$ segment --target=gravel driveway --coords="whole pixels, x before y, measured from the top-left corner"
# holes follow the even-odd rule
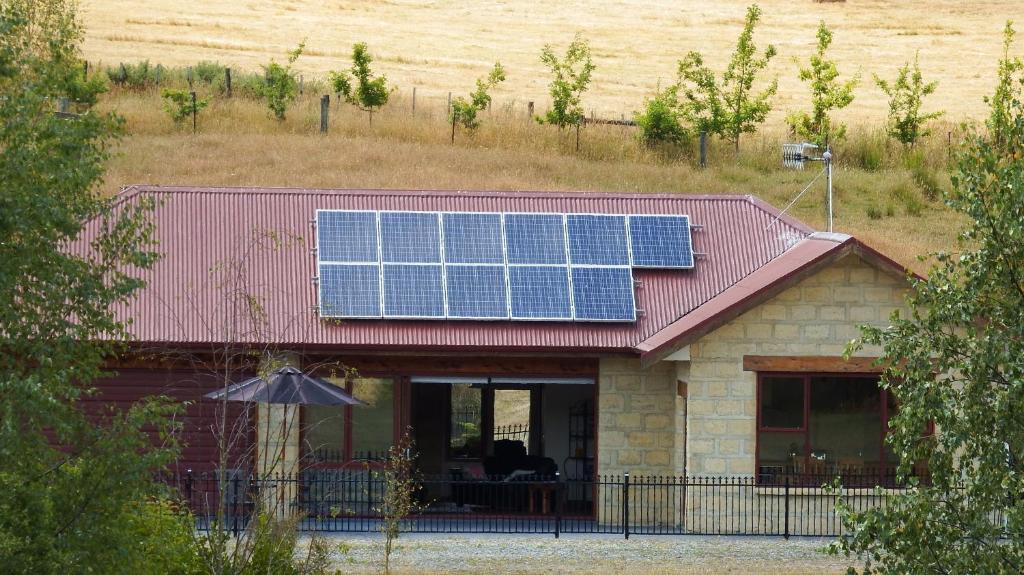
[[[462,573],[490,573],[511,574],[544,573],[672,574],[679,573],[782,573],[793,574],[844,573],[851,562],[823,555],[818,551],[830,540],[803,538],[732,537],[720,536],[652,537],[634,536],[627,541],[620,536],[582,535],[564,535],[560,540],[549,536],[492,534],[486,535],[456,535],[404,534],[391,560],[395,574]],[[346,573],[378,573],[382,555],[381,535],[377,534],[337,534],[329,536],[332,542],[348,546],[348,551],[336,553],[337,567]]]

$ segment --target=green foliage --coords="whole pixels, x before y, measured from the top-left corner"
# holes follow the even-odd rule
[[[92,393],[91,382],[103,374],[102,367],[127,337],[126,324],[112,312],[132,298],[143,282],[133,275],[151,267],[157,256],[151,249],[150,203],[136,200],[117,202],[100,194],[96,187],[120,123],[117,117],[90,111],[68,119],[51,114],[54,100],[71,92],[82,71],[78,44],[83,36],[71,0],[5,0],[0,6],[0,167],[4,191],[0,196],[0,401],[0,567],[5,573],[130,572],[151,542],[130,524],[141,504],[159,492],[152,475],[174,455],[170,404],[156,400],[143,402],[126,411],[105,413],[103,426],[83,414],[78,400]],[[155,449],[143,428],[162,440],[165,448]]]
[[[262,67],[264,72],[264,84],[261,89],[260,94],[265,100],[273,116],[279,120],[284,120],[288,106],[296,99],[298,91],[298,84],[292,66],[304,49],[305,43],[301,42],[297,48],[289,53],[286,65],[282,65],[272,60],[269,64]]]
[[[887,366],[881,384],[896,396],[900,409],[890,423],[889,443],[901,461],[899,473],[906,475],[914,462],[927,461],[932,483],[888,496],[886,506],[858,513],[845,504],[839,508],[848,532],[830,547],[832,552],[856,556],[864,561],[864,573],[1024,573],[1024,472],[1024,319],[1024,99],[1024,64],[1007,53],[1000,64],[999,84],[992,99],[987,132],[972,135],[957,156],[952,191],[944,198],[949,207],[970,217],[958,253],[934,253],[935,264],[926,279],[915,280],[908,296],[909,316],[895,314],[886,328],[864,328],[860,345],[881,345]],[[929,423],[935,423],[936,435],[922,437]],[[1007,28],[1007,48],[1013,31]]]
[[[679,110],[677,87],[672,86],[656,93],[653,97],[646,100],[643,111],[634,114],[634,119],[639,129],[638,137],[646,146],[651,147],[664,143],[681,143],[687,139],[688,135],[680,122],[681,114]]]
[[[918,57],[915,53],[912,69],[909,61],[899,69],[896,80],[891,83],[875,75],[874,80],[879,87],[889,98],[889,109],[887,131],[892,138],[907,146],[913,146],[918,139],[931,133],[924,126],[928,122],[941,116],[941,111],[924,114],[920,111],[923,98],[936,90],[938,81],[924,83],[918,61]]]
[[[388,88],[386,76],[382,75],[374,77],[370,65],[373,60],[368,50],[367,44],[360,42],[353,45],[351,76],[344,72],[331,72],[330,77],[335,93],[343,95],[346,101],[363,111],[368,112],[371,124],[373,111],[382,107],[388,102],[392,88]],[[356,83],[353,87],[353,78]]]
[[[411,430],[407,429],[397,443],[389,449],[383,472],[384,490],[380,505],[377,510],[383,517],[379,528],[385,539],[383,571],[386,575],[390,573],[390,559],[394,549],[394,542],[400,534],[403,520],[421,508],[417,498],[421,485],[416,475],[414,459],[412,455],[414,446],[411,437]]]
[[[161,95],[164,100],[164,109],[169,114],[176,124],[180,124],[185,119],[200,111],[208,106],[209,102],[209,98],[197,98],[193,104],[192,94],[185,90],[177,90],[165,88],[161,91]]]
[[[140,91],[160,85],[166,79],[166,69],[161,65],[151,66],[148,60],[135,63],[122,63],[115,67],[107,67],[105,71],[109,81],[120,87]]]
[[[560,58],[555,54],[552,45],[545,45],[542,50],[541,61],[551,72],[553,77],[549,86],[552,103],[551,109],[542,117],[537,117],[537,122],[555,125],[560,129],[570,126],[578,127],[583,124],[585,116],[582,104],[582,95],[586,90],[591,80],[591,76],[596,67],[592,61],[589,45],[581,33],[577,33],[567,49],[564,58]]]
[[[832,119],[831,114],[848,106],[854,99],[853,90],[859,82],[858,76],[844,82],[838,80],[839,74],[834,60],[828,59],[826,53],[833,40],[832,33],[822,20],[817,31],[817,50],[810,57],[807,67],[801,67],[799,71],[799,79],[808,83],[811,91],[811,111],[790,114],[787,118],[787,122],[795,133],[809,142],[822,146],[841,140],[845,136],[846,126]]]
[[[197,556],[206,573],[219,573],[235,575],[325,575],[339,572],[331,569],[331,548],[323,537],[313,534],[304,553],[300,550],[298,533],[302,516],[294,514],[279,518],[274,512],[263,511],[251,520],[244,532],[235,540],[227,530],[215,525],[209,532],[193,538],[192,548],[183,551],[187,557]]]
[[[744,25],[729,63],[719,83],[700,53],[691,51],[678,64],[679,85],[682,92],[682,113],[698,131],[721,136],[728,139],[738,152],[740,136],[745,133],[754,133],[771,109],[770,101],[777,91],[777,80],[773,80],[764,90],[757,94],[753,93],[753,86],[759,74],[776,54],[776,49],[770,44],[759,57],[757,48],[753,41],[753,33],[762,13],[758,5],[754,4],[748,7]]]
[[[195,522],[190,513],[165,497],[155,497],[147,501],[132,502],[125,520],[127,530],[140,546],[140,552],[125,558],[133,563],[124,566],[124,571],[141,575],[199,575],[207,572],[194,536]]]
[[[476,90],[470,94],[469,100],[460,96],[452,100],[449,118],[452,124],[452,142],[454,142],[455,126],[459,125],[468,130],[474,130],[478,127],[477,114],[488,107],[491,102],[490,90],[506,79],[504,68],[497,61],[486,79],[478,78],[476,82]]]

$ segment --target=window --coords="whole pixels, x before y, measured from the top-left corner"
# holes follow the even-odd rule
[[[449,446],[449,459],[480,459],[482,455],[482,389],[478,386],[474,386],[470,384],[451,384],[450,389]]]
[[[333,381],[340,386],[344,386],[355,398],[364,401],[368,405],[351,407],[337,406],[309,406],[305,408],[302,430],[305,453],[312,463],[342,463],[354,460],[382,460],[394,441],[394,383],[391,379],[375,378],[357,378],[346,382]]]
[[[883,440],[888,428],[888,416],[895,411],[895,404],[886,391],[879,388],[877,376],[848,375],[788,375],[762,374],[758,381],[758,481],[763,484],[822,484],[832,477],[841,476],[846,484],[892,484],[898,460]]]

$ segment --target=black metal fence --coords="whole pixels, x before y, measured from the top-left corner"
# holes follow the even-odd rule
[[[523,443],[528,445],[530,428],[528,424],[511,424],[502,426],[495,426],[493,432],[493,440],[505,439],[522,441]]]
[[[417,479],[419,511],[403,520],[403,531],[437,533],[548,533],[557,537],[562,533],[587,533],[661,535],[703,534],[781,536],[835,536],[843,532],[842,524],[835,512],[836,497],[820,487],[833,480],[834,476],[787,478],[767,486],[753,477],[633,477],[628,474],[564,481],[558,477],[480,478],[425,477]],[[258,509],[301,513],[303,530],[337,532],[371,532],[380,528],[385,485],[381,470],[365,467],[357,469],[310,469],[293,476],[277,476],[261,479],[235,471],[224,475],[188,473],[168,479],[195,514],[198,528],[205,531],[219,514],[227,530],[243,530]],[[867,478],[854,478],[856,487],[843,487],[843,496],[848,505],[858,510],[885,504],[884,492],[877,490]]]

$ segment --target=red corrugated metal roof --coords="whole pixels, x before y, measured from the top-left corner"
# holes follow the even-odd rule
[[[133,320],[131,331],[139,341],[190,344],[244,342],[293,347],[328,347],[336,349],[444,351],[629,351],[793,247],[813,231],[785,215],[777,220],[778,210],[751,196],[524,192],[354,190],[140,187],[126,189],[122,202],[144,195],[157,199],[155,236],[165,257],[145,276],[148,286],[124,313]],[[317,209],[426,210],[453,211],[686,214],[692,218],[694,251],[700,254],[693,270],[636,270],[638,307],[644,312],[635,324],[481,321],[321,320],[316,313],[315,266],[312,220]]]

